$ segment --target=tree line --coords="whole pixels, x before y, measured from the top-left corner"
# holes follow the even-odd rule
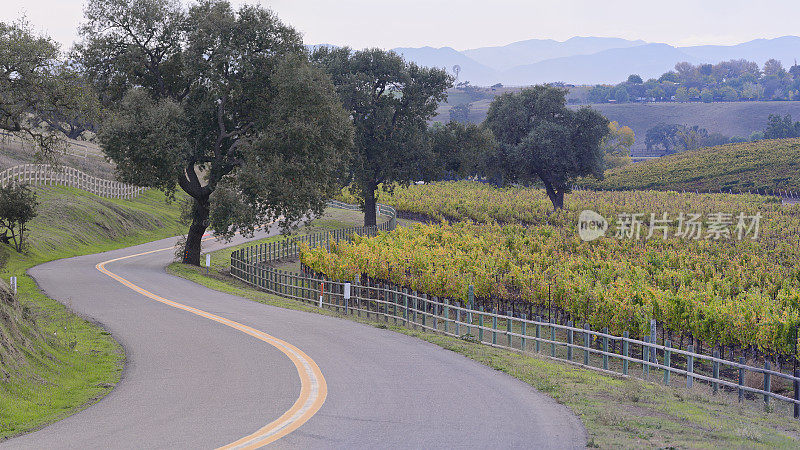
[[[715,64],[702,64],[696,65],[686,62],[677,63],[673,70],[667,71],[657,79],[653,78],[644,81],[639,75],[633,74],[625,81],[615,85],[596,85],[587,92],[586,99],[589,103],[602,103],[613,102],[620,103],[641,101],[650,102],[666,101],[687,102],[743,101],[800,100],[800,66],[795,64],[787,70],[777,59],[770,59],[761,67],[755,62],[740,59],[725,61]]]
[[[23,133],[40,142],[40,157],[54,157],[58,137],[71,133],[93,131],[121,181],[162,190],[172,199],[180,189],[190,200],[190,224],[182,257],[184,263],[199,265],[202,237],[208,229],[225,238],[239,232],[250,236],[257,228],[277,222],[287,231],[305,218],[321,213],[327,200],[346,184],[362,199],[366,225],[375,225],[375,192],[418,181],[471,177],[503,183],[542,184],[556,209],[561,208],[572,181],[578,176],[601,176],[606,162],[623,157],[634,136],[590,108],[566,109],[566,90],[550,86],[538,86],[496,97],[483,124],[428,124],[455,81],[444,69],[421,67],[388,50],[321,47],[309,52],[297,31],[262,6],[234,6],[223,0],[202,0],[187,6],[176,0],[142,0],[134,6],[123,0],[88,0],[78,42],[64,55],[50,39],[36,35],[28,23],[0,24],[0,42],[15,51],[0,53],[0,127],[11,132]]]

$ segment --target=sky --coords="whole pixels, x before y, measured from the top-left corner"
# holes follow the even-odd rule
[[[355,48],[374,47],[386,48],[431,46],[436,47],[448,46],[460,50],[485,46],[502,45],[531,38],[565,40],[574,36],[618,37],[665,43],[678,46],[710,44],[734,44],[758,38],[768,38],[800,34],[796,18],[800,16],[800,1],[794,0],[641,0],[549,0],[545,1],[497,0],[490,1],[394,0],[232,0],[234,4],[259,3],[274,10],[282,20],[303,33],[306,44],[348,45]],[[1,0],[0,21],[11,21],[24,14],[36,30],[52,36],[66,50],[76,38],[76,29],[82,18],[84,0]]]

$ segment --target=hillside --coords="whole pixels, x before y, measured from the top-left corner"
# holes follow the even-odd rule
[[[577,108],[583,106],[589,106],[599,111],[609,119],[632,128],[636,137],[636,142],[632,149],[636,154],[646,150],[645,136],[648,129],[660,123],[690,125],[698,125],[712,133],[720,133],[729,137],[746,137],[755,131],[764,131],[769,114],[791,115],[795,118],[800,118],[800,101],[776,102],[754,102],[682,103],[642,103],[573,105],[569,107]],[[472,102],[469,119],[472,123],[480,123],[485,119],[488,108],[493,98],[487,98]],[[463,103],[464,99],[458,93],[448,96],[448,102],[440,105],[433,120],[444,122],[449,121],[449,110],[453,105]],[[577,87],[571,89],[573,96],[586,88]],[[505,88],[491,94],[517,90]]]
[[[55,259],[110,250],[179,234],[185,228],[178,223],[179,209],[176,203],[167,204],[163,195],[153,190],[134,200],[116,200],[104,199],[80,190],[62,187],[38,187],[39,215],[30,223],[29,246],[27,253],[19,254],[6,245],[0,244],[0,279],[7,280],[12,276],[18,276],[18,294],[15,300],[9,297],[6,282],[0,282],[0,439],[18,434],[58,419],[94,402],[109,392],[120,376],[124,356],[115,341],[100,327],[74,315],[66,307],[44,295],[26,273],[27,268]]]
[[[632,190],[636,189],[671,190],[692,190],[709,191],[730,190],[734,191],[763,190],[769,191],[784,190],[800,191],[800,139],[784,139],[780,140],[767,140],[750,143],[733,144],[690,151],[632,164],[606,172],[604,181],[582,180],[581,185],[592,188]]]

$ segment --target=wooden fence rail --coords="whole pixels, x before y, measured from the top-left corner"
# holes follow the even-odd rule
[[[281,271],[264,264],[285,258],[298,256],[302,245],[329,247],[332,241],[350,240],[354,234],[371,235],[396,228],[396,210],[384,205],[377,205],[378,214],[389,216],[390,220],[376,227],[357,227],[316,233],[276,242],[255,245],[234,251],[231,256],[230,275],[261,290],[349,315],[355,315],[382,321],[468,339],[492,346],[522,352],[536,352],[586,368],[628,377],[633,376],[674,386],[692,388],[696,382],[706,382],[715,394],[721,390],[738,394],[739,402],[748,394],[764,400],[766,410],[772,398],[790,404],[795,418],[800,417],[800,371],[796,370],[791,374],[773,370],[768,362],[762,367],[745,364],[742,357],[738,362],[722,359],[716,350],[712,355],[695,352],[692,344],[686,349],[679,348],[667,339],[657,343],[655,321],[651,321],[651,335],[638,339],[630,338],[627,332],[620,336],[609,334],[607,330],[592,330],[588,325],[558,324],[544,318],[498,311],[486,311],[474,305],[473,289],[465,287],[465,299],[442,299],[376,280],[331,280],[319,274]],[[792,387],[791,396],[776,392],[774,379],[786,379]],[[763,381],[759,386],[745,385],[747,372],[757,374]],[[351,209],[359,209],[355,206],[331,201],[330,206]]]
[[[45,164],[24,164],[15,166],[0,172],[0,186],[5,186],[11,183],[22,183],[34,185],[62,185],[82,189],[99,196],[109,198],[129,199],[140,195],[148,189],[114,181],[92,176],[74,168],[65,166],[55,167]]]

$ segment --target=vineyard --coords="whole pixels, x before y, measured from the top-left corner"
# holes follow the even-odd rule
[[[464,300],[468,284],[474,286],[476,298],[488,307],[512,304],[530,308],[556,310],[578,323],[587,322],[595,329],[607,327],[614,333],[646,334],[652,318],[668,332],[701,340],[712,345],[725,345],[783,355],[797,355],[797,331],[800,324],[800,207],[783,207],[773,199],[754,195],[686,194],[671,192],[579,192],[569,196],[564,212],[553,213],[543,192],[532,189],[495,189],[481,185],[459,182],[398,189],[380,199],[402,210],[442,219],[471,221],[462,223],[419,224],[369,238],[358,237],[352,242],[332,246],[329,254],[324,248],[303,248],[301,261],[313,270],[339,280],[352,280],[362,274],[441,297]],[[577,211],[593,209],[607,218],[625,212],[662,214],[699,213],[705,218],[717,212],[761,214],[760,233],[756,238],[699,239],[659,238],[644,239],[648,224],[646,219],[641,239],[614,238],[614,221],[610,220],[609,235],[594,242],[582,242],[577,233]]]
[[[757,191],[764,192],[780,192],[789,191],[800,192],[800,139],[781,139],[727,145],[684,152],[628,165],[605,172],[605,180],[584,179],[581,184],[589,188],[624,190],[644,189],[667,190],[696,190],[710,192],[728,191],[739,192]]]

